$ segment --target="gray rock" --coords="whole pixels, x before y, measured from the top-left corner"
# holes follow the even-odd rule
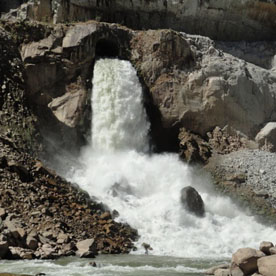
[[[196,215],[196,216],[203,217],[205,213],[204,204],[204,203],[201,197],[197,191],[192,187],[190,186],[186,186],[188,187],[184,187],[181,191],[181,202],[185,209],[190,212]]]
[[[52,111],[59,121],[63,122],[66,125],[70,127],[75,127],[80,119],[80,117],[82,113],[82,109],[85,98],[85,93],[83,90],[79,89],[73,93],[67,93],[60,97],[53,99],[53,101],[49,103],[49,107]]]

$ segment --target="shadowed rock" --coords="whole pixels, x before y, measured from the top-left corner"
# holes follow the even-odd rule
[[[199,193],[193,187],[189,186],[185,187],[181,190],[181,202],[185,209],[190,212],[196,215],[196,216],[203,217],[205,213],[204,203]]]

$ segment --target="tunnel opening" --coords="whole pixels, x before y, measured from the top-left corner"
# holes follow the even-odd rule
[[[118,57],[119,55],[119,48],[116,42],[115,42],[111,40],[103,39],[101,39],[97,42],[96,47],[96,56],[107,57]]]

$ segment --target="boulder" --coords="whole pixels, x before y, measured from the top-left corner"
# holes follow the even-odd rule
[[[88,258],[95,257],[96,253],[97,255],[96,249],[96,245],[94,239],[87,239],[85,240],[79,241],[76,245],[76,246],[78,250],[76,253],[79,257],[84,258]]]
[[[236,251],[232,256],[232,263],[231,267],[236,265],[242,270],[245,275],[249,275],[254,273],[258,271],[257,262],[257,260],[266,255],[262,252],[251,248],[241,248]]]
[[[258,266],[259,273],[264,276],[275,276],[276,266],[276,255],[271,255],[273,256],[268,256],[260,258],[257,262]]]
[[[267,255],[268,255],[272,254],[270,252],[270,248],[273,248],[274,246],[272,242],[263,241],[263,243],[262,241],[259,248],[260,250],[261,251]]]
[[[274,152],[276,149],[276,122],[269,122],[259,131],[255,138],[256,142],[258,142],[258,143],[260,147]]]
[[[80,88],[78,88],[80,89],[73,92],[67,93],[60,97],[53,99],[48,105],[48,106],[52,111],[59,121],[70,127],[75,127],[81,118],[83,106],[85,98],[85,91]]]
[[[193,214],[197,215],[195,216],[203,217],[205,213],[204,203],[200,195],[196,190],[196,189],[190,186],[186,186],[188,187],[184,187],[181,191],[181,202],[185,209]]]

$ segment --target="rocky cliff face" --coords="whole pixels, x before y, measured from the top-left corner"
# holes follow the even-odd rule
[[[183,127],[204,137],[216,127],[224,128],[226,125],[252,139],[264,124],[275,118],[275,94],[276,88],[274,71],[262,68],[232,56],[215,48],[212,40],[203,37],[187,35],[170,30],[146,31],[134,31],[118,25],[93,22],[75,24],[71,26],[59,25],[53,28],[49,36],[39,41],[22,45],[21,54],[25,67],[26,72],[29,98],[35,105],[49,113],[51,109],[56,118],[68,129],[81,130],[85,124],[83,120],[91,110],[85,101],[89,99],[94,58],[98,55],[115,55],[132,62],[137,71],[145,90],[145,98],[149,106],[153,128],[159,129],[164,134],[166,129],[174,130]],[[154,114],[152,106],[156,110]]]
[[[269,1],[255,0],[223,0],[219,1],[213,0],[179,0],[175,1],[163,0],[114,0],[110,1],[74,0],[44,0],[29,9],[29,15],[38,20],[44,20],[58,22],[84,21],[94,19],[99,21],[119,23],[135,29],[150,29],[171,28],[180,31],[208,36],[217,40],[271,40],[275,35],[275,22],[276,6],[273,0]]]

